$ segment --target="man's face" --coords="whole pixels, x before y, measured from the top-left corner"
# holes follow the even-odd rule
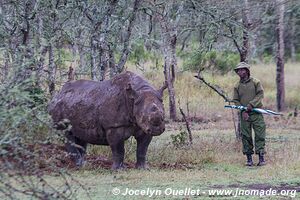
[[[248,72],[246,68],[240,68],[242,69],[238,69],[237,72],[237,73],[241,79],[249,78],[248,77]]]

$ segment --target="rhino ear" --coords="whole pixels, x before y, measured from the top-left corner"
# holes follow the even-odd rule
[[[132,89],[132,87],[130,83],[128,83],[128,84],[125,89],[126,89],[126,94],[129,99],[135,99],[137,96],[136,92]]]

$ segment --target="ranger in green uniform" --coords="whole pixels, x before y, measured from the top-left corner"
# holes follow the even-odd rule
[[[252,154],[254,154],[253,147],[255,147],[255,153],[259,155],[259,161],[258,166],[261,166],[265,164],[264,156],[265,152],[265,135],[266,126],[264,120],[263,115],[252,111],[253,108],[262,108],[262,100],[264,95],[264,91],[260,81],[250,76],[250,65],[244,62],[240,62],[234,70],[240,76],[240,81],[234,86],[233,102],[237,105],[247,106],[247,110],[241,112],[241,129],[243,148],[243,154],[247,156],[247,161],[246,166],[253,166]],[[253,127],[255,134],[255,142],[253,146],[252,131]]]

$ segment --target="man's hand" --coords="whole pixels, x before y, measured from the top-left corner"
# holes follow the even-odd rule
[[[242,116],[243,120],[247,121],[249,118],[249,114],[246,112],[242,112]]]
[[[253,109],[253,108],[251,104],[248,104],[247,107],[247,112],[251,112]]]

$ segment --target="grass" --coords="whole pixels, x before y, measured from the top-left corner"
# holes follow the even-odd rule
[[[255,184],[267,184],[274,187],[283,183],[295,184],[299,184],[299,176],[299,170],[294,170],[288,173],[286,172],[277,173],[273,172],[269,172],[269,168],[261,168],[245,169],[245,167],[239,166],[232,164],[216,164],[214,165],[208,165],[201,169],[197,170],[163,170],[153,169],[150,171],[141,171],[133,169],[112,174],[107,171],[98,170],[94,171],[81,171],[74,173],[75,178],[79,179],[88,189],[88,192],[92,199],[116,199],[116,197],[112,192],[114,188],[119,188],[123,193],[128,188],[134,190],[150,189],[165,190],[169,188],[176,190],[187,188],[198,189],[202,192],[207,192],[210,190],[219,188],[232,189],[242,188],[244,185]],[[139,195],[134,196],[126,195],[126,196],[118,195],[117,199],[150,199]],[[208,195],[198,196],[178,196],[174,195],[175,199],[189,199],[193,198],[202,199],[204,197],[208,198]],[[79,191],[79,199],[86,199],[86,195],[84,191]],[[159,195],[156,199],[163,199]],[[235,184],[235,188],[230,187]],[[258,197],[253,197],[251,198],[255,199]],[[217,199],[221,197],[216,197]]]
[[[171,135],[180,133],[180,123],[171,123],[167,125],[167,131],[159,137],[154,137],[152,142],[149,147],[148,155],[148,159],[150,166],[150,170],[137,170],[131,168],[115,172],[110,170],[95,166],[91,168],[88,163],[87,166],[80,169],[68,171],[73,177],[83,185],[85,189],[80,188],[75,180],[70,180],[73,190],[77,190],[77,195],[78,199],[88,199],[88,194],[91,199],[167,199],[212,199],[208,192],[226,190],[230,191],[258,189],[265,190],[272,188],[279,191],[283,189],[295,190],[296,187],[299,192],[300,178],[300,157],[298,156],[300,149],[300,140],[299,129],[290,129],[274,127],[269,127],[267,131],[267,156],[266,154],[267,165],[262,167],[244,167],[245,158],[241,152],[241,144],[237,142],[232,128],[220,128],[225,120],[215,122],[214,128],[197,129],[197,126],[193,125],[193,146],[189,147],[175,148],[171,141]],[[167,190],[184,190],[187,188],[200,191],[200,195],[166,195],[158,194],[151,197],[149,195],[113,195],[114,188],[118,188],[122,194],[128,189],[137,192],[149,189],[163,193]],[[126,163],[135,163],[135,140],[126,142]],[[98,146],[90,146],[87,153],[104,156],[110,156],[110,152],[108,147]],[[260,199],[259,196],[240,196],[236,198],[232,195],[228,196],[213,195],[214,199]],[[61,187],[61,178],[49,175],[45,179],[54,186]],[[279,196],[273,196],[266,199],[286,199],[285,197]],[[278,120],[279,125],[285,123]],[[257,163],[257,157],[254,157],[255,163]]]
[[[280,188],[284,185],[291,189],[295,184],[299,192],[300,178],[300,158],[298,154],[300,150],[300,138],[298,130],[288,129],[268,129],[267,142],[267,153],[266,158],[268,165],[261,167],[244,167],[245,158],[241,153],[241,144],[236,142],[232,129],[211,129],[197,130],[193,132],[194,139],[194,143],[192,147],[176,148],[171,144],[170,136],[180,131],[174,131],[176,124],[168,124],[168,130],[163,135],[154,138],[149,148],[148,158],[151,168],[149,171],[131,169],[115,172],[101,168],[96,168],[92,170],[85,168],[72,172],[73,176],[86,186],[88,192],[92,199],[208,199],[212,197],[208,195],[209,190],[219,190],[224,189],[228,190],[247,189],[258,186],[264,186],[268,188]],[[189,195],[185,196],[171,195],[172,196],[158,195],[153,197],[137,195],[121,195],[115,196],[112,192],[114,188],[118,188],[123,194],[128,189],[140,191],[150,189],[164,192],[166,189],[171,188],[175,190],[182,190],[189,188],[201,191],[200,196]],[[109,148],[95,146],[90,149],[89,153],[106,154]],[[131,151],[126,157],[126,162],[135,162],[134,156],[135,151]],[[79,190],[79,199],[87,199],[86,193],[83,190]],[[258,195],[249,197],[241,196],[237,199],[259,199]],[[126,149],[134,149],[135,143],[127,143]],[[235,198],[233,196],[226,196],[221,199],[228,199]],[[274,197],[274,196],[269,199],[282,199],[282,196]],[[50,181],[54,181],[56,177],[49,177]],[[162,163],[166,163],[166,167],[162,167]],[[214,196],[217,200],[222,196]],[[255,157],[255,161],[257,164],[257,158]]]

